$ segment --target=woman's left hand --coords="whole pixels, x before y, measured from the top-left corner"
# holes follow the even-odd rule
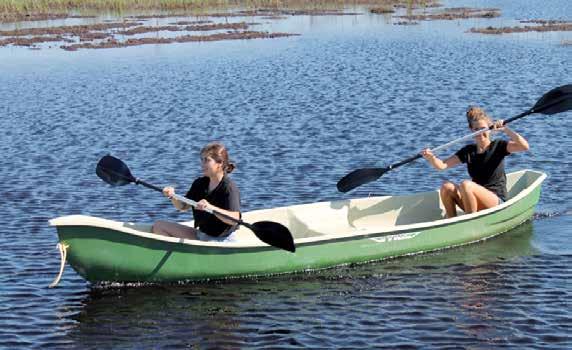
[[[501,119],[501,120],[494,121],[492,129],[495,130],[500,131],[504,131],[505,126],[504,125],[504,120]]]
[[[427,161],[431,160],[436,157],[429,148],[424,148],[420,153]]]
[[[198,202],[197,203],[197,208],[198,210],[207,211],[212,211],[213,207],[206,199],[203,199]]]

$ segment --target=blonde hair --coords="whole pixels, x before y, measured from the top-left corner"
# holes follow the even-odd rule
[[[215,161],[222,164],[222,168],[225,173],[231,173],[237,167],[234,163],[229,160],[228,152],[226,148],[222,143],[218,142],[211,142],[202,148],[200,154],[202,158],[211,157]]]
[[[472,123],[478,121],[483,120],[487,121],[488,124],[492,123],[492,120],[490,116],[486,114],[486,112],[481,108],[477,106],[469,106],[466,113],[466,116],[469,127],[472,127]]]

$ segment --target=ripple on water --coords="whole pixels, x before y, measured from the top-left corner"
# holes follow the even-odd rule
[[[568,49],[554,46],[550,38],[500,36],[495,38],[464,34],[462,29],[475,24],[459,21],[453,31],[445,22],[424,23],[416,28],[398,28],[370,16],[338,18],[294,17],[281,23],[307,29],[302,36],[293,39],[136,48],[60,56],[46,51],[26,55],[17,50],[4,51],[0,66],[0,128],[2,223],[0,238],[0,348],[268,348],[423,348],[571,348],[572,315],[569,308],[572,253],[569,242],[572,194],[568,185],[572,143],[567,125],[570,113],[546,117],[532,116],[514,123],[513,128],[527,137],[532,147],[528,154],[510,156],[506,169],[535,168],[549,173],[534,220],[496,238],[473,245],[417,256],[293,275],[254,279],[166,285],[89,285],[68,266],[58,288],[47,289],[59,266],[55,232],[46,222],[55,216],[79,213],[133,222],[189,218],[172,210],[162,197],[133,186],[109,188],[93,175],[96,161],[109,152],[125,160],[137,175],[159,185],[173,184],[182,192],[199,173],[198,152],[207,141],[224,140],[239,168],[232,176],[240,186],[244,210],[346,198],[335,189],[335,182],[353,168],[388,165],[417,153],[422,147],[439,145],[468,133],[463,117],[467,104],[479,103],[496,118],[513,116],[531,107],[537,98],[572,74]],[[435,190],[443,180],[468,177],[461,167],[445,173],[431,172],[425,162],[414,162],[350,193],[351,197]],[[564,0],[528,1],[503,4],[503,19],[548,17],[560,18],[570,4]],[[447,157],[455,147],[438,154]]]

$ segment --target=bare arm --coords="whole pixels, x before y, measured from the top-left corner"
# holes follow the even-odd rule
[[[180,211],[187,211],[191,206],[172,197],[170,199],[175,208]]]
[[[435,169],[440,170],[444,170],[455,166],[461,163],[460,159],[455,155],[449,157],[443,161],[432,153],[430,149],[424,149],[421,154]]]
[[[528,151],[530,147],[526,139],[522,136],[516,132],[510,129],[506,126],[503,126],[503,120],[497,120],[494,125],[494,129],[503,131],[510,139],[507,146],[507,151],[510,153],[514,153],[519,152]]]
[[[218,212],[222,213],[231,217],[237,220],[240,220],[240,212],[229,211],[218,208],[214,209]],[[235,225],[238,224],[234,221],[229,220],[217,214],[215,214],[215,216],[225,223],[229,225]]]
[[[175,189],[172,187],[165,187],[163,190],[163,194],[168,198],[169,198],[171,202],[176,209],[180,211],[187,211],[191,206],[185,203],[178,200],[174,197],[175,193]]]
[[[217,207],[209,203],[206,199],[197,202],[197,210],[206,210],[210,209],[223,214],[231,217],[237,220],[241,219],[240,218],[240,212],[230,211]],[[173,187],[165,187],[163,190],[164,195],[170,199],[175,208],[181,211],[187,211],[191,206],[185,203],[178,200],[174,197],[175,191]],[[215,213],[214,215],[219,219],[225,223],[229,225],[234,225],[237,223],[222,216]]]
[[[217,213],[213,213],[217,218],[228,225],[235,225],[236,222],[228,219],[218,214],[219,213],[229,216],[237,220],[240,220],[240,212],[235,211],[231,211],[220,208],[209,203],[207,200],[203,199],[197,203],[197,209],[202,210],[212,210],[217,212]]]

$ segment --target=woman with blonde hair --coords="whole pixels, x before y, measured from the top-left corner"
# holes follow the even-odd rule
[[[235,169],[235,165],[229,160],[228,151],[222,143],[214,142],[206,145],[200,153],[203,176],[195,180],[186,194],[185,197],[197,202],[199,204],[193,209],[194,223],[194,228],[176,223],[164,221],[157,221],[153,226],[153,232],[167,236],[208,241],[232,241],[236,239],[233,234],[236,227],[236,223],[215,212],[240,220],[241,216],[240,207],[240,193],[236,184],[228,175]],[[172,186],[163,188],[163,194],[170,199],[175,208],[181,211],[189,210],[190,206],[174,198],[175,190]],[[213,214],[209,213],[215,210]]]
[[[507,199],[506,180],[504,165],[504,158],[512,153],[529,150],[529,145],[525,138],[514,131],[503,125],[503,120],[492,121],[482,108],[470,106],[466,114],[469,127],[473,132],[492,127],[493,130],[503,131],[510,139],[509,141],[499,139],[491,140],[491,131],[482,132],[474,137],[475,143],[463,147],[453,155],[444,160],[440,159],[433,154],[430,149],[425,149],[420,153],[436,170],[444,170],[458,165],[462,163],[466,163],[471,180],[465,180],[458,184],[448,181],[444,182],[440,189],[440,194],[448,218],[456,216],[456,204],[466,213],[473,213],[485,209],[491,208],[501,203]]]

